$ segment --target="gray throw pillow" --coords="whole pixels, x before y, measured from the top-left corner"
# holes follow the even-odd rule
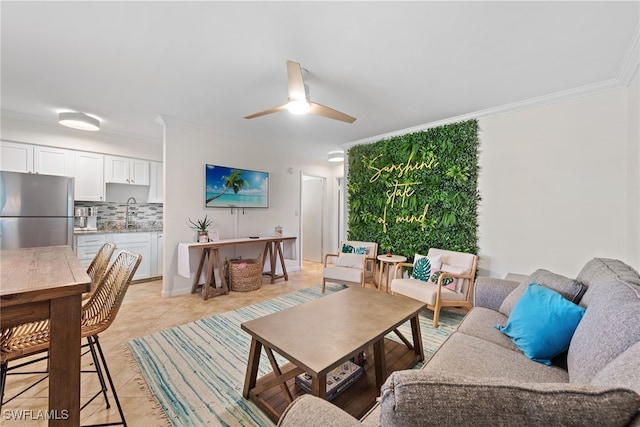
[[[530,283],[537,283],[555,291],[561,294],[565,299],[578,304],[586,288],[583,284],[574,279],[571,279],[544,269],[538,269],[527,278],[506,297],[499,308],[499,312],[509,317],[515,305],[527,288]]]
[[[562,383],[525,383],[495,378],[480,378],[418,370],[407,370],[393,372],[381,389],[381,425],[387,427],[430,425],[439,426],[589,426],[626,426],[631,423],[640,407],[640,395],[629,389],[600,387]]]

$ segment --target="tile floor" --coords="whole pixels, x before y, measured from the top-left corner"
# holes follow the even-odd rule
[[[142,379],[124,344],[131,339],[198,319],[228,311],[257,302],[321,283],[322,273],[321,264],[304,262],[302,270],[289,273],[289,281],[280,280],[270,285],[266,279],[261,289],[250,292],[232,292],[228,295],[212,298],[205,302],[197,293],[164,299],[160,295],[162,281],[135,283],[131,285],[115,321],[107,331],[99,336],[129,426],[169,426],[162,412],[148,395]],[[2,427],[23,426],[32,427],[47,426],[47,421],[34,419],[39,411],[47,411],[48,387],[46,380],[22,396],[4,405],[0,417]],[[118,421],[118,413],[113,401],[110,409],[105,409],[103,397],[98,397],[80,412],[82,425]],[[32,384],[35,375],[20,375],[8,377],[5,396],[10,397],[25,384]],[[96,374],[87,373],[82,375],[81,396],[84,403],[99,387]],[[15,419],[13,410],[31,411],[30,419]],[[83,359],[83,367],[88,366],[91,358],[87,355]],[[31,371],[37,366],[45,366],[43,361],[30,366]]]

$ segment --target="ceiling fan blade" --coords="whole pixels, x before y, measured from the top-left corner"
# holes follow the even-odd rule
[[[357,119],[349,115],[336,110],[314,102],[310,102],[310,113],[337,120],[349,123],[352,123]]]
[[[287,109],[287,105],[285,104],[280,106],[271,108],[260,112],[249,115],[244,117],[246,119],[251,119],[278,112]]]
[[[287,61],[287,72],[288,80],[289,96],[289,100],[304,100],[308,99],[304,83],[302,71],[300,64],[296,62],[292,61]]]

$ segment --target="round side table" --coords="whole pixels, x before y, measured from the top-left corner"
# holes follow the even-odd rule
[[[386,286],[386,291],[388,294],[389,288],[389,269],[393,264],[394,275],[395,273],[396,264],[407,261],[407,257],[398,255],[393,255],[389,256],[385,255],[376,256],[380,263],[379,271],[378,290],[381,290],[383,284],[382,279],[384,275],[386,278],[385,282]],[[385,266],[386,268],[386,277],[385,274]]]

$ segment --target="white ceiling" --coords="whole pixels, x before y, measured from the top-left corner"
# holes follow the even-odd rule
[[[631,47],[637,38],[640,13],[640,1],[534,2],[179,2],[27,2],[1,1],[1,110],[53,123],[59,111],[81,111],[100,117],[104,132],[147,137],[161,143],[161,129],[154,119],[160,114],[261,144],[295,145],[314,157],[326,159],[326,153],[345,143],[560,92],[619,80],[622,69],[628,65]],[[287,97],[286,60],[298,61],[307,71],[311,100],[357,117],[357,122],[350,124],[315,116],[295,116],[285,111],[247,121],[243,116],[285,103]]]

